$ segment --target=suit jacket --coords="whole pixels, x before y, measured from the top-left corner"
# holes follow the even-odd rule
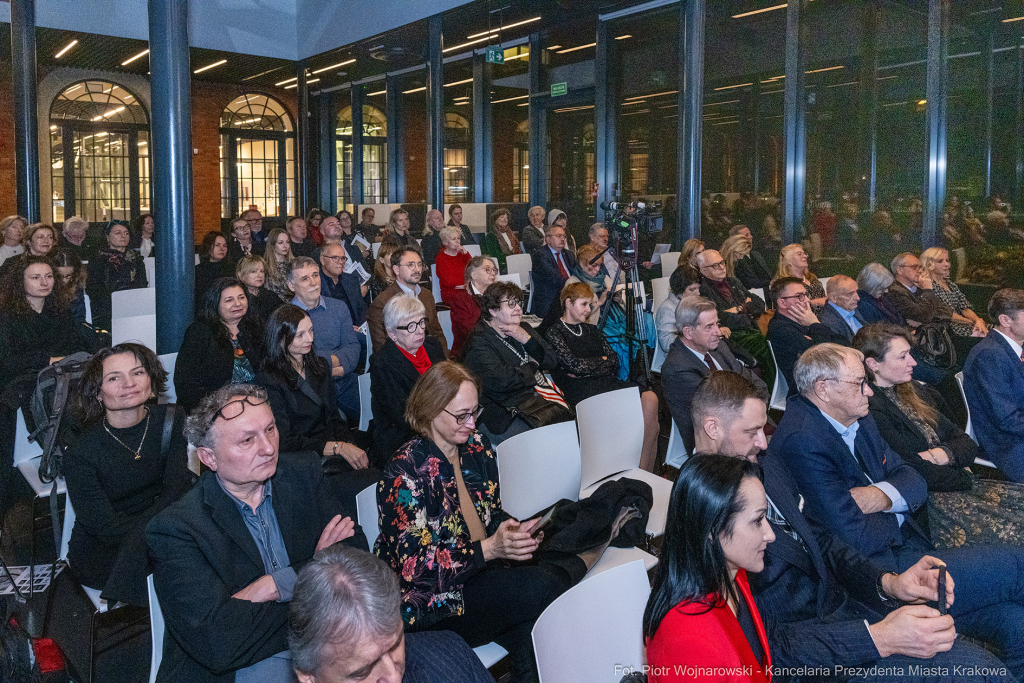
[[[748,256],[739,260],[735,264],[735,275],[747,289],[754,289],[763,288],[767,291],[774,274],[758,251],[752,250]]]
[[[1024,483],[1024,365],[1001,334],[993,330],[972,349],[964,366],[964,388],[975,434],[988,457],[1013,481]]]
[[[333,285],[328,275],[321,270],[321,294],[326,297],[337,298],[344,301],[347,305],[352,317],[353,325],[361,325],[366,319],[366,313],[368,306],[361,292],[360,277],[354,273],[343,273],[339,278],[338,285]],[[336,293],[344,296],[335,296]]]
[[[374,298],[367,311],[366,316],[374,351],[378,352],[388,337],[385,330],[383,312],[386,303],[393,297],[403,292],[398,283],[394,282]],[[418,297],[426,309],[427,328],[426,333],[436,339],[444,350],[447,357],[448,351],[446,338],[438,320],[435,302],[432,294],[429,288],[420,286]]]
[[[897,489],[907,503],[909,511],[903,514],[908,533],[917,534],[920,540],[931,544],[909,516],[926,502],[927,486],[923,478],[900,458],[884,441],[870,415],[860,419],[855,444],[857,453],[867,468],[867,476],[838,433],[815,405],[799,394],[788,401],[785,413],[769,445],[768,453],[781,459],[788,467],[807,502],[806,513],[811,519],[832,532],[864,554],[895,570],[896,564],[895,554],[905,541],[896,515],[890,512],[862,513],[849,489],[886,481]]]
[[[568,277],[563,277],[556,264],[554,256],[550,248],[546,244],[532,252],[532,273],[533,303],[531,313],[543,318],[555,302]],[[562,249],[561,255],[570,276],[576,264],[575,256],[568,249]]]
[[[837,335],[844,337],[846,345],[850,345],[853,339],[854,333],[840,313],[828,302],[818,315],[820,323]],[[857,309],[854,313],[855,318],[863,325],[868,324]]]
[[[246,255],[241,245],[236,238],[232,236],[228,236],[228,255],[226,260],[235,265]],[[259,243],[252,239],[250,253],[254,256],[264,256],[265,243]]]
[[[814,345],[827,342],[848,345],[848,340],[819,322],[806,327],[777,312],[769,322],[766,336],[772,347],[778,369],[782,372],[788,384],[790,397],[797,392],[793,372],[795,364],[801,354]]]
[[[883,298],[877,298],[862,290],[857,290],[860,300],[857,307],[857,313],[869,324],[879,322],[891,323],[902,326],[906,325],[906,319]]]
[[[953,312],[950,307],[937,297],[933,290],[926,290],[919,288],[917,292],[912,292],[905,286],[898,281],[894,281],[882,297],[908,321],[923,324],[931,322],[951,320]]]
[[[154,517],[148,525],[146,535],[154,570],[154,581],[166,622],[163,659],[156,679],[161,683],[187,681],[198,683],[234,681],[236,671],[287,649],[288,602],[256,603],[230,597],[266,573],[260,553],[233,499],[222,489],[213,471],[207,471],[189,493]],[[310,453],[281,453],[273,482],[272,502],[292,568],[298,571],[311,560],[323,529],[334,515],[350,516],[328,492],[318,455]],[[342,543],[365,550],[369,546],[358,524],[355,535]]]
[[[695,445],[695,436],[691,413],[692,399],[698,384],[711,372],[701,360],[677,338],[670,347],[661,371],[664,394],[673,419],[687,448],[687,452],[692,453]],[[710,353],[714,360],[725,370],[738,373],[767,392],[766,383],[750,369],[737,360],[723,339],[716,349]]]
[[[733,674],[714,678],[718,681],[765,683],[771,680],[772,660],[768,640],[762,620],[751,594],[746,571],[741,568],[737,573],[735,583],[750,612],[765,659],[763,666],[757,659],[737,618],[726,604],[721,604],[709,610],[704,603],[693,602],[677,604],[665,615],[653,637],[647,643],[647,662],[654,670],[649,677],[649,683],[677,683],[694,680],[680,667],[722,667],[750,671],[751,675]]]
[[[209,323],[203,320],[195,320],[186,330],[175,366],[174,381],[178,404],[188,411],[193,410],[205,395],[231,382],[234,361],[233,346],[215,335],[215,326],[221,323]],[[264,357],[261,330],[256,320],[247,316],[239,325],[238,341],[254,371],[258,370]]]
[[[288,452],[311,451],[322,454],[328,441],[352,442],[352,435],[345,420],[341,417],[336,402],[334,384],[324,361],[317,356],[316,361],[322,364],[323,375],[319,378],[310,370],[306,370],[306,380],[301,382],[298,373],[290,367],[284,377],[265,368],[256,374],[254,383],[266,389],[278,429],[280,449]]]
[[[756,327],[758,319],[765,311],[765,303],[758,297],[751,295],[745,286],[736,278],[725,278],[728,284],[731,295],[726,299],[707,279],[702,279],[700,294],[714,302],[718,311],[721,325],[733,329]],[[743,304],[750,300],[746,305],[748,313],[731,313],[725,311],[728,309]]]

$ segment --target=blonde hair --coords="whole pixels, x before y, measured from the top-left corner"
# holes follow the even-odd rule
[[[263,267],[266,275],[266,265],[264,259],[256,255],[245,255],[237,263],[235,272],[236,276],[239,280],[255,271],[258,266]]]
[[[273,287],[267,288],[277,291],[288,292],[284,271],[284,267],[295,257],[292,252],[290,235],[284,230],[280,228],[274,228],[268,235],[265,252],[263,258],[265,265],[265,284],[273,283]],[[286,257],[279,257],[276,253],[276,243],[280,235],[285,235],[288,242],[288,253]]]
[[[678,260],[677,267],[684,267],[695,268],[695,265],[691,263],[695,253],[699,247],[705,247],[704,242],[695,238],[691,238],[686,241],[683,246]]]
[[[948,250],[940,247],[932,247],[923,251],[920,256],[920,261],[924,271],[932,280],[936,280],[932,276],[933,268],[935,263],[944,252],[948,256]]]
[[[30,250],[31,241],[34,234],[40,230],[49,230],[53,241],[53,247],[57,247],[57,232],[51,225],[42,223],[35,223],[23,229],[22,241],[22,245],[26,250]]]
[[[431,427],[432,421],[445,410],[447,405],[455,398],[464,383],[471,382],[480,395],[480,384],[476,377],[465,367],[452,361],[443,361],[432,365],[416,382],[408,397],[404,417],[413,430],[427,439],[433,439]]]
[[[594,297],[594,292],[589,284],[577,281],[566,284],[561,291],[559,295],[559,300],[562,312],[564,313],[566,309],[567,301],[575,301],[581,299]]]
[[[584,263],[589,264],[589,262],[601,253],[604,250],[592,243],[586,243],[577,250],[577,261],[582,267]]]
[[[737,234],[728,238],[723,243],[720,252],[725,262],[728,277],[735,277],[735,263],[748,255],[752,248],[752,242],[741,234]]]
[[[799,279],[805,279],[810,283],[817,282],[818,278],[808,268],[803,275],[803,278],[794,274],[790,269],[787,260],[788,256],[797,249],[803,249],[802,245],[798,243],[794,243],[783,247],[780,253],[778,269],[775,278],[771,281],[784,277],[796,277]]]
[[[400,246],[394,242],[383,242],[378,250],[377,258],[374,265],[374,277],[381,281],[389,283],[394,282],[395,276],[391,266],[391,256]]]

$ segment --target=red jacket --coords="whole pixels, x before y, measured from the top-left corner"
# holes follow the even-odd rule
[[[771,680],[771,658],[764,627],[751,594],[745,571],[740,569],[736,577],[736,584],[751,614],[766,659],[764,669],[758,663],[738,621],[730,608],[726,604],[706,612],[706,605],[695,603],[681,603],[667,613],[653,637],[647,642],[648,683],[692,682],[767,683]],[[718,669],[716,671],[693,671],[692,668]]]

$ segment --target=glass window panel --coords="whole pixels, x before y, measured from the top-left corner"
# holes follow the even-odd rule
[[[229,218],[251,208],[259,210],[266,218],[283,218],[295,211],[294,164],[294,136],[291,118],[282,104],[263,94],[246,94],[234,99],[222,113],[221,130],[222,218]],[[283,160],[286,170],[286,203],[281,205],[280,165]],[[232,187],[237,188],[238,197],[234,206],[228,190]],[[249,137],[245,134],[248,130],[260,131],[259,137]],[[236,156],[233,168],[228,153],[233,147]],[[280,159],[280,144],[284,141],[284,160]],[[272,220],[270,228],[277,223]]]
[[[65,218],[64,189],[64,163],[63,132],[60,126],[50,125],[51,172],[51,181],[53,221],[57,223],[63,222]]]
[[[405,173],[405,181],[406,201],[410,203],[423,203],[427,201],[427,185],[426,181],[427,169],[426,157],[427,117],[425,87],[425,69],[401,76],[399,89],[402,94],[402,129],[400,133],[403,137],[402,151],[404,155],[403,165]]]
[[[490,93],[492,126],[492,142],[493,194],[495,202],[529,202],[529,82],[528,77],[530,53],[528,44],[504,50],[504,64],[491,64],[491,89]]]
[[[473,68],[471,59],[466,59],[444,65],[444,76],[443,103],[445,120],[444,127],[444,204],[473,202],[473,133],[472,128],[473,106],[472,102],[473,86]]]

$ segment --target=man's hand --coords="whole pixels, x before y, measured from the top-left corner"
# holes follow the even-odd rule
[[[873,486],[855,487],[850,489],[850,493],[859,507],[863,514],[872,514],[878,512],[883,512],[891,508],[892,502],[886,494],[878,488]]]
[[[719,329],[721,337],[728,339],[731,335],[731,331],[729,327],[720,326]]]
[[[898,576],[890,573],[882,576],[882,587],[886,594],[902,602],[918,604],[928,601],[936,601],[938,597],[938,567],[945,566],[942,561],[934,557],[925,555],[917,563]],[[954,582],[952,577],[947,571],[946,582],[946,605],[951,606],[954,600]]]
[[[880,622],[869,626],[869,632],[882,658],[897,654],[918,658],[930,658],[939,652],[950,651],[956,636],[953,618],[949,614],[942,616],[936,609],[923,605],[903,606],[890,613]]]
[[[983,337],[987,336],[988,330],[987,325],[979,318],[975,323],[972,332],[972,337]]]
[[[926,275],[922,274],[918,280],[918,288],[925,290],[933,290],[933,283],[931,278]]]
[[[355,524],[350,517],[342,518],[340,514],[334,517],[327,525],[324,529],[320,537],[316,546],[317,552],[354,535]]]
[[[734,314],[738,314],[741,310],[739,306],[735,306],[728,309],[725,309],[724,312]]]
[[[332,366],[331,371],[332,377],[341,377],[345,375],[345,371],[339,360],[336,355],[332,354],[330,357]]]
[[[819,322],[812,310],[809,301],[801,300],[797,302],[792,310],[792,318],[799,324],[806,327]]]
[[[264,575],[232,596],[234,598],[255,603],[260,603],[274,601],[280,597],[275,583],[272,576],[268,575]]]

